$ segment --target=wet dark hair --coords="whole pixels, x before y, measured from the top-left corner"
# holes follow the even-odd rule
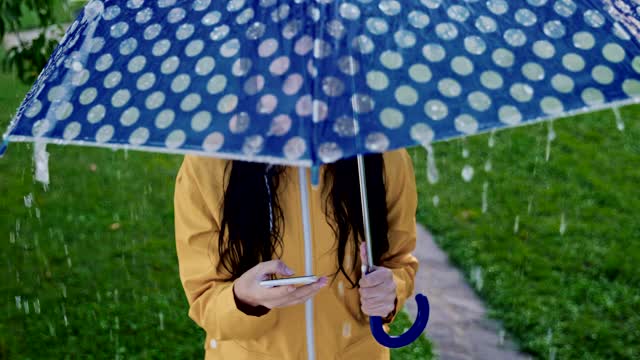
[[[221,212],[222,216],[218,240],[219,270],[224,269],[230,274],[228,280],[233,281],[259,263],[280,257],[284,246],[282,236],[286,225],[278,194],[278,188],[285,176],[284,167],[238,161],[228,162],[225,172],[230,173],[227,179]],[[350,278],[344,267],[344,261],[349,242],[356,240],[356,246],[352,246],[352,272],[359,256],[359,242],[364,240],[364,231],[360,196],[358,171],[356,158],[341,160],[327,166],[323,179],[325,186],[322,191],[325,202],[325,213],[336,238],[338,265],[335,274],[342,272],[354,288],[357,282]],[[365,155],[366,172],[372,239],[372,253],[375,263],[379,265],[382,255],[389,250],[386,193],[384,178],[384,162],[381,154]]]

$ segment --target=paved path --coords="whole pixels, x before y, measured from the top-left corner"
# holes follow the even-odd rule
[[[419,224],[418,229],[418,243],[415,255],[422,264],[415,283],[415,291],[420,292],[428,296],[431,307],[430,320],[425,334],[435,343],[435,352],[441,360],[475,360],[530,359],[530,356],[519,353],[516,346],[506,337],[498,323],[487,318],[487,312],[482,302],[471,287],[467,284],[461,272],[451,265],[446,254],[435,244],[430,233]],[[415,301],[409,300],[406,305],[407,310],[414,319],[416,314]]]

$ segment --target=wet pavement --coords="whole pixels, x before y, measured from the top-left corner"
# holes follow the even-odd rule
[[[511,341],[502,329],[498,322],[487,318],[487,311],[482,301],[476,294],[470,285],[466,282],[462,273],[450,263],[446,254],[437,246],[429,232],[422,226],[418,224],[418,244],[414,255],[419,259],[421,266],[415,282],[415,293],[420,292],[428,296],[431,308],[430,317],[426,332],[427,337],[433,341],[438,358],[444,360],[475,360],[528,359],[533,357],[519,353],[516,345]],[[414,300],[408,300],[405,306],[411,317],[415,318],[416,305]]]

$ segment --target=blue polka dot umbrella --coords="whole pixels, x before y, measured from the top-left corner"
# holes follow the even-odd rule
[[[640,94],[640,62],[638,2],[629,0],[457,0],[292,0],[193,0],[92,0],[73,24],[19,109],[4,138],[4,149],[9,141],[36,141],[177,153],[189,153],[235,159],[314,167],[344,158],[488,131],[637,101]],[[380,321],[372,327],[378,340],[389,347],[399,345],[396,338],[385,337]]]

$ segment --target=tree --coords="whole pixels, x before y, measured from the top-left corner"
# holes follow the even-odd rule
[[[47,38],[45,30],[60,21],[60,13],[69,14],[69,1],[65,0],[0,0],[0,39],[4,38],[5,34],[19,31],[31,26],[41,29],[39,36],[28,43],[21,42],[20,46],[9,49],[2,60],[2,66],[4,70],[15,69],[20,80],[26,83],[32,83],[45,65],[50,55],[58,44],[58,40],[54,38]]]

